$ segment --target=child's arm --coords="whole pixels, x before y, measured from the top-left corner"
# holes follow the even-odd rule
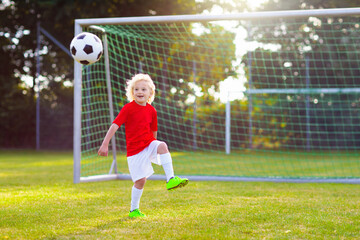
[[[103,156],[107,156],[108,154],[108,146],[111,139],[115,133],[118,129],[119,127],[118,125],[113,123],[110,127],[98,151],[98,155]]]
[[[157,139],[157,131],[153,131],[154,138]]]

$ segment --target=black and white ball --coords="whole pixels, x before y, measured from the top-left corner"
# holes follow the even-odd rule
[[[87,65],[92,64],[98,61],[101,57],[103,53],[103,47],[102,42],[99,37],[98,37],[94,34],[87,32],[82,32],[73,38],[70,45],[70,51],[74,59],[78,62],[84,65]]]

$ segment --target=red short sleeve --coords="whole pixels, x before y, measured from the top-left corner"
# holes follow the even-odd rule
[[[126,104],[120,111],[116,118],[114,119],[113,123],[114,123],[120,127],[120,126],[126,122],[127,117],[128,113],[128,108]]]
[[[154,107],[153,109],[154,111],[152,120],[151,125],[151,130],[154,132],[158,130],[157,119],[157,113]]]

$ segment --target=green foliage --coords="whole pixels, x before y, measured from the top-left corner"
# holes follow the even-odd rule
[[[79,1],[65,0],[47,1],[25,0],[20,0],[0,3],[0,19],[1,23],[0,30],[1,56],[0,60],[2,65],[0,72],[1,85],[0,90],[6,93],[0,96],[1,106],[0,130],[7,134],[2,134],[0,140],[0,147],[30,147],[35,145],[35,108],[34,93],[36,74],[36,62],[35,55],[37,40],[37,23],[65,46],[69,46],[74,34],[74,20],[81,18],[92,18],[163,15],[199,13],[205,9],[211,7],[212,3],[208,1],[198,2],[191,0],[170,1],[166,0],[130,0],[126,1],[112,0]],[[73,97],[67,93],[72,91],[72,87],[54,86],[66,82],[72,82],[73,76],[73,60],[50,40],[42,35],[41,40],[41,67],[42,84],[41,99],[41,126],[40,133],[41,147],[49,148],[67,148],[72,145],[72,108]],[[54,131],[61,132],[64,137],[57,141],[49,140]],[[31,86],[26,86],[22,82],[23,75],[32,80]],[[9,123],[16,120],[17,128]],[[59,119],[65,119],[66,124],[59,123]]]
[[[20,146],[28,148],[33,148],[35,144],[34,145],[35,124],[33,119],[35,118],[35,101],[31,94],[26,94],[28,89],[20,87],[20,85],[12,85],[11,79],[1,76],[0,77],[0,85],[3,86],[0,90],[0,146],[5,147],[12,148],[16,146]]]
[[[247,25],[252,41],[263,44],[248,54],[243,56],[242,63],[244,64],[246,73],[249,79],[251,72],[251,82],[247,82],[247,88],[256,89],[281,89],[348,88],[359,88],[360,84],[356,79],[359,74],[360,65],[358,57],[360,38],[358,18],[351,16],[337,16],[333,17],[313,17],[293,19],[284,18],[270,19],[266,22],[253,21]],[[261,94],[253,95],[254,109],[253,117],[254,125],[255,142],[274,142],[268,147],[309,147],[306,134],[311,134],[311,147],[339,148],[356,147],[360,143],[356,140],[359,129],[356,125],[352,125],[351,130],[346,127],[360,117],[356,109],[358,105],[358,94],[278,94],[267,95]],[[326,7],[352,7],[355,1],[300,1],[271,1],[262,6],[260,10],[275,10],[304,9]],[[265,98],[270,97],[274,100],[271,104]],[[280,126],[273,126],[276,121]]]

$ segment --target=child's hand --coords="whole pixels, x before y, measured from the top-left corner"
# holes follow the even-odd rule
[[[108,146],[101,145],[101,146],[98,151],[98,155],[101,156],[108,156]]]

